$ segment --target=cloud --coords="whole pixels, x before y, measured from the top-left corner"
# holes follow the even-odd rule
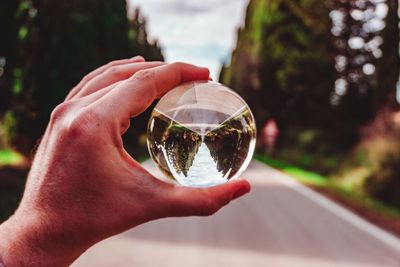
[[[196,14],[209,12],[211,9],[211,7],[202,5],[193,5],[189,3],[182,1],[184,2],[173,2],[169,4],[165,5],[160,5],[158,8],[159,11],[174,13],[179,14]]]
[[[211,66],[214,78],[219,71],[220,63],[225,60],[230,54],[235,45],[236,37],[236,28],[243,23],[243,16],[248,0],[204,0],[200,1],[196,0],[130,0],[130,7],[140,7],[144,15],[149,18],[149,32],[151,37],[158,39],[160,43],[163,47],[164,53],[168,61],[186,61],[197,64],[199,62],[206,66]]]
[[[186,50],[187,46],[183,45],[169,46],[169,49],[180,51],[181,54],[184,55],[195,57],[204,58],[208,57],[224,59],[227,55],[227,53],[226,48],[220,45],[213,43],[208,43],[204,44],[201,44],[196,46],[192,46],[193,50],[194,51]]]

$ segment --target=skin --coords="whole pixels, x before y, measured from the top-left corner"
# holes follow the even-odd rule
[[[123,147],[121,136],[129,126],[130,118],[136,116],[146,110],[154,100],[181,83],[193,80],[204,80],[210,78],[208,69],[182,63],[167,64],[160,62],[145,62],[141,56],[112,62],[95,70],[86,76],[70,93],[64,102],[53,111],[49,124],[38,149],[29,174],[23,198],[15,214],[0,226],[0,262],[7,266],[68,266],[86,250],[97,242],[146,222],[165,217],[192,216],[208,216],[213,214],[232,200],[250,192],[250,186],[247,181],[239,179],[220,186],[203,189],[188,188],[164,183],[151,175],[127,153]]]

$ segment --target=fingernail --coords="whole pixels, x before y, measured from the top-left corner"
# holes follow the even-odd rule
[[[248,187],[242,187],[240,188],[233,194],[232,199],[236,199],[244,195],[250,191]]]

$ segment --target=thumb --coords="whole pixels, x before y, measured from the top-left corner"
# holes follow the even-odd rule
[[[251,188],[249,182],[243,179],[239,179],[237,180],[231,181],[225,184],[208,188],[193,188],[177,186],[173,188],[170,192],[167,203],[168,203],[168,210],[169,216],[181,217],[182,216],[208,216],[213,214],[226,205],[232,200],[240,197],[249,192]]]

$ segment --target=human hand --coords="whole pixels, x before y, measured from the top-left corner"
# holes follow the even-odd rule
[[[223,185],[204,189],[186,188],[165,183],[155,178],[144,169],[124,150],[121,135],[129,128],[130,118],[138,115],[148,108],[154,100],[185,81],[209,79],[209,70],[182,63],[166,64],[159,62],[146,62],[140,57],[110,63],[88,74],[71,92],[65,101],[53,111],[50,122],[36,154],[27,182],[23,198],[19,207],[14,215],[0,227],[0,260],[7,266],[64,266],[70,264],[92,245],[106,238],[148,221],[173,216],[211,215],[235,198],[239,197],[250,190],[250,184],[244,180],[236,180]]]

